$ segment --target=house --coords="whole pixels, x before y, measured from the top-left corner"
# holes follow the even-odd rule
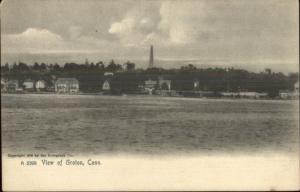
[[[56,82],[55,83],[55,92],[60,93],[78,93],[79,91],[79,83],[77,79],[75,78],[58,78]]]
[[[6,90],[6,82],[2,77],[1,79],[1,91],[5,92]]]
[[[28,79],[23,82],[23,86],[26,91],[33,91],[34,89],[34,81],[30,79]]]
[[[9,80],[6,84],[6,88],[7,92],[11,93],[16,92],[20,90],[19,85],[19,84],[18,80]]]
[[[199,81],[198,80],[194,80],[193,85],[194,90],[200,89],[199,88]]]
[[[44,80],[39,80],[37,81],[36,82],[35,87],[37,91],[40,91],[45,89],[46,88],[46,84]]]
[[[292,94],[294,93],[288,90],[279,90],[279,97],[282,99],[288,99],[292,98],[294,94]]]
[[[293,92],[292,90],[279,90],[279,97],[282,99],[299,99],[299,80],[294,84],[294,88]]]
[[[151,79],[147,80],[144,82],[144,87],[145,91],[147,91],[151,96],[153,92],[153,91],[156,87],[158,82],[153,80],[149,80]]]
[[[112,72],[106,72],[105,71],[104,76],[113,76],[115,74]]]
[[[102,90],[105,91],[110,91],[111,89],[111,84],[110,86],[111,80],[110,79],[106,79],[102,85]]]
[[[157,81],[151,80],[146,80],[144,83],[144,87],[147,88],[155,88],[157,84]]]
[[[294,92],[287,90],[280,90],[279,93],[279,97],[282,99],[299,99],[299,92],[295,92],[294,90]]]
[[[158,80],[151,80],[151,79],[144,81],[144,86],[139,85],[141,86],[138,87],[143,87],[145,91],[149,93],[150,95],[152,94],[154,90],[166,90],[170,91],[171,89],[171,80],[165,80],[161,77],[158,77]]]

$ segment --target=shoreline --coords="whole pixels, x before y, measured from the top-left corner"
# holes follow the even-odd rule
[[[177,96],[159,95],[139,94],[103,94],[103,92],[93,93],[66,93],[46,92],[27,92],[15,93],[1,92],[1,96],[4,95],[52,95],[71,96],[77,96],[81,95],[90,96],[112,96],[119,97],[138,96],[151,97],[156,98],[154,97],[171,98],[176,98],[195,99],[207,99],[207,100],[211,99],[222,100],[220,99],[229,100],[260,100],[279,101],[299,101],[299,98],[294,98],[296,99],[291,98],[287,99],[277,98],[261,98],[241,97],[201,97],[185,96],[181,95]]]

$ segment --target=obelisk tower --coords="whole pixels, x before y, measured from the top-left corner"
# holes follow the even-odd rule
[[[151,45],[150,50],[150,55],[149,64],[149,68],[152,68],[154,64],[154,60],[153,49],[153,45]]]

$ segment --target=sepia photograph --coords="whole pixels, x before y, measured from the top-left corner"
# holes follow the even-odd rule
[[[73,191],[176,190],[300,190],[299,146],[299,1],[295,0],[78,0],[3,0],[1,4],[1,115],[2,189],[6,191]]]

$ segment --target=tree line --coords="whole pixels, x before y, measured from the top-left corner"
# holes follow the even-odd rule
[[[135,64],[129,61],[123,64],[119,64],[112,60],[106,65],[101,61],[96,63],[87,63],[82,64],[72,63],[66,63],[62,66],[56,64],[34,63],[32,66],[22,62],[14,63],[10,68],[8,64],[1,66],[1,77],[9,79],[17,79],[21,81],[28,79],[36,80],[41,79],[45,80],[49,85],[53,84],[53,78],[66,77],[73,77],[78,79],[80,83],[80,89],[84,92],[94,92],[101,91],[102,84],[108,77],[104,76],[105,72],[113,72],[114,74],[110,79],[113,90],[120,92],[134,92],[138,91],[145,80],[156,80],[160,77],[172,81],[171,86],[172,90],[184,91],[195,90],[194,83],[196,80],[199,84],[197,90],[218,92],[225,91],[235,92],[240,91],[244,91],[267,92],[272,97],[278,96],[279,90],[293,90],[295,82],[298,81],[299,73],[291,73],[287,75],[280,72],[274,72],[270,69],[265,69],[264,71],[257,73],[241,69],[216,67],[214,68],[198,68],[194,65],[190,64],[174,69],[155,68],[141,69],[136,69]]]
[[[27,65],[27,64],[23,62],[19,62],[17,65],[16,61],[11,67],[7,62],[5,65],[1,66],[1,72],[6,73],[11,72],[15,73],[34,72],[42,72],[61,73],[61,72],[65,73],[77,71],[95,71],[95,70],[99,72],[104,71],[109,71],[114,72],[118,71],[123,70],[123,69],[128,71],[136,69],[135,68],[135,64],[129,61],[128,61],[122,65],[117,63],[116,64],[114,60],[112,60],[106,65],[101,61],[96,63],[95,65],[93,62],[89,63],[88,64],[87,60],[85,64],[69,63],[65,63],[64,66],[61,66],[56,63],[57,64],[50,64],[40,63],[40,64],[36,62],[32,65]]]

